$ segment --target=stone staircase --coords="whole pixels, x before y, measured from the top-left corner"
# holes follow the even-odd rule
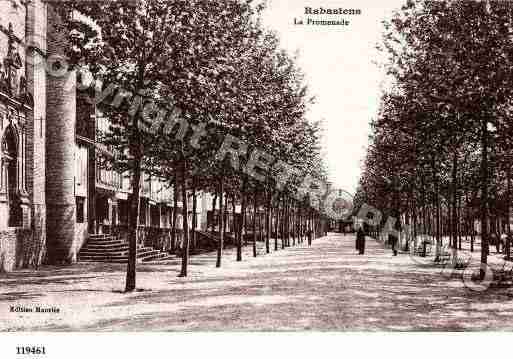
[[[198,236],[198,243],[200,247],[208,249],[213,250],[217,249],[218,243],[220,239],[219,233],[213,233],[206,231],[197,230],[196,232]],[[236,245],[236,240],[234,236],[230,233],[226,233],[223,244],[224,244],[224,248],[228,248],[228,247]]]
[[[115,236],[107,234],[90,234],[88,241],[82,248],[79,254],[78,260],[85,262],[98,262],[121,263],[128,263],[128,257],[129,245],[126,241],[118,239]],[[167,260],[176,259],[176,256],[155,249],[150,247],[137,247],[137,262],[140,263],[157,262]]]
[[[198,243],[200,247],[204,247],[209,249],[214,251],[217,247],[219,239],[217,236],[213,235],[210,232],[198,230],[195,232],[197,233]]]

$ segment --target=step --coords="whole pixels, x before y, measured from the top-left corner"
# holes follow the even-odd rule
[[[128,252],[130,248],[126,245],[118,248],[95,248],[85,247],[79,252],[82,254],[86,253],[95,254],[113,253],[118,252]],[[142,247],[137,249],[137,253],[143,253],[154,250],[153,248],[149,247]]]
[[[93,238],[89,237],[88,241],[93,242],[97,242],[101,243],[115,241],[116,241],[120,240],[125,241],[117,237],[111,236],[108,237],[102,238]]]
[[[105,249],[107,248],[98,248],[84,247],[80,252],[81,254],[85,253],[98,254],[110,253],[119,252],[126,252],[129,250],[129,246],[122,246],[118,247]]]
[[[108,246],[124,244],[128,245],[128,242],[121,240],[112,240],[108,241],[90,241],[86,242],[86,245],[99,246]]]
[[[110,244],[87,244],[82,247],[84,249],[104,250],[108,250],[118,248],[127,248],[129,247],[129,243],[125,242],[118,242],[120,243]],[[144,247],[141,245],[137,245],[138,250]]]
[[[129,243],[125,240],[118,239],[117,237],[110,234],[90,234],[88,240],[79,253],[78,260],[85,262],[121,263],[128,263]],[[158,250],[138,244],[136,257],[138,263],[146,262],[157,262],[163,260],[167,260],[176,259],[176,256],[170,254],[164,251]]]
[[[122,256],[128,256],[128,250],[120,250],[118,251],[100,252],[96,252],[82,251],[78,254],[81,256],[96,257],[103,257]]]
[[[111,263],[115,263],[124,264],[128,263],[128,259],[124,258],[120,259],[97,259],[83,258],[78,259],[82,262],[92,262]]]
[[[117,257],[101,258],[79,257],[79,261],[84,262],[90,262],[113,263],[128,263],[128,258],[126,257]],[[145,259],[137,258],[137,263],[143,263],[154,262],[171,259],[175,259],[174,257],[168,256],[161,256],[163,257],[158,257]]]
[[[80,251],[79,255],[83,257],[92,257],[96,258],[101,257],[115,257],[113,256],[128,257],[128,247],[126,250],[106,251],[90,251],[86,249],[81,251]],[[137,250],[137,258],[141,258],[156,253],[162,253],[162,252],[147,247],[143,248]]]
[[[137,257],[142,259],[147,258],[148,258],[159,255],[164,252],[162,252],[157,250],[153,250],[151,251],[147,251],[149,252],[141,253],[139,256],[139,252],[137,256]]]
[[[80,252],[80,253],[85,252],[102,253],[106,253],[120,251],[128,251],[129,247],[125,245],[120,245],[122,246],[108,247],[110,248],[100,247],[84,247]]]
[[[87,249],[103,251],[114,250],[120,249],[129,248],[128,244],[115,244],[113,245],[108,245],[104,246],[100,245],[87,245],[82,248],[84,249],[88,248]]]
[[[126,260],[128,259],[127,255],[114,255],[110,256],[110,255],[99,256],[79,255],[79,260],[84,261],[88,260],[91,261],[101,261],[120,260]]]
[[[89,235],[89,237],[88,238],[92,240],[102,240],[114,239],[118,238],[114,235]]]
[[[138,251],[137,254],[137,258],[144,258],[157,254],[163,253],[162,251],[156,250],[152,248],[146,248],[145,251],[141,252]]]
[[[177,258],[176,256],[170,255],[166,253],[161,253],[160,255],[153,258],[144,258],[142,261],[145,263],[160,262],[170,260],[176,260]]]

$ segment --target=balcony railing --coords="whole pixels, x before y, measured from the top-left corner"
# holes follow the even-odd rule
[[[163,181],[153,177],[150,178],[146,177],[142,185],[141,196],[148,198],[152,201],[159,203],[173,203],[173,189],[164,182]],[[99,186],[108,188],[116,191],[127,192],[131,192],[131,182],[129,177],[111,169],[106,169],[97,164],[97,176],[96,181]]]
[[[103,168],[97,163],[96,170],[96,180],[97,184],[117,190],[123,190],[122,183],[122,177],[120,173],[115,171],[111,169],[107,169]]]

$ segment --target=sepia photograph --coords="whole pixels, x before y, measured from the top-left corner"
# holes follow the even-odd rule
[[[0,332],[5,334],[42,333],[215,333],[269,332],[285,336],[291,333],[398,333],[509,332],[513,330],[512,180],[513,144],[513,1],[467,0],[0,0]],[[20,340],[7,349],[13,357],[52,357],[43,343]]]

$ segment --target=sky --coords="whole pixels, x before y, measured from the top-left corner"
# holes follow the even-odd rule
[[[297,49],[299,53],[299,65],[306,75],[306,80],[310,90],[310,95],[316,96],[316,101],[308,115],[309,120],[314,121],[323,120],[323,147],[329,170],[330,179],[336,188],[354,193],[358,183],[361,165],[364,158],[370,128],[369,123],[376,115],[379,103],[380,90],[384,74],[374,62],[380,59],[379,54],[375,48],[380,40],[383,27],[381,21],[386,18],[406,0],[352,0],[348,1],[334,0],[268,0],[264,16],[264,23],[266,27],[277,32],[281,40],[281,45],[292,55]],[[329,9],[329,8],[361,9],[361,15],[305,15],[305,7]],[[349,21],[349,25],[343,26],[294,25],[294,18],[319,20],[344,19]]]

